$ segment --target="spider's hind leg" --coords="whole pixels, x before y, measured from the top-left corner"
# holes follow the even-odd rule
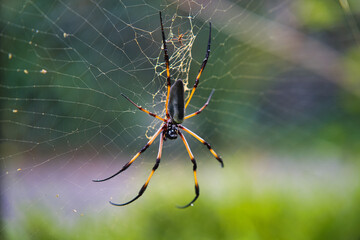
[[[208,105],[215,90],[216,89],[212,89],[212,90],[208,98],[208,99],[204,105],[197,111],[189,115],[185,116],[184,120],[185,119],[187,119],[195,116],[201,113]]]
[[[166,67],[167,81],[167,96],[165,104],[165,109],[167,118],[171,118],[170,117],[168,109],[168,103],[170,91],[171,86],[170,77],[170,76],[169,57],[167,51],[166,39],[165,36],[164,29],[162,21],[162,15],[160,11],[159,13],[160,17],[160,21],[162,34],[163,47],[164,53],[164,58]]]
[[[191,100],[194,93],[198,85],[200,77],[203,71],[204,70],[208,60],[210,54],[211,38],[211,22],[209,22],[209,33],[208,44],[204,60],[203,61],[200,69],[195,81],[195,83],[193,87],[189,97],[185,105],[185,109],[186,109]]]
[[[151,116],[163,121],[166,122],[166,120],[153,113],[152,113],[140,106],[139,106],[124,94],[122,92],[121,94],[122,96],[131,103],[135,106],[140,110],[150,115]]]

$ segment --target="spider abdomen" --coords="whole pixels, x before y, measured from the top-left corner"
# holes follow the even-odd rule
[[[183,122],[184,118],[185,107],[184,100],[184,86],[182,80],[177,80],[172,86],[170,90],[169,102],[168,107],[169,105],[169,114],[173,122],[178,124]]]

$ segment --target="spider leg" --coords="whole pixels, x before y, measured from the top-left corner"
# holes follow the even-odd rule
[[[125,95],[122,92],[121,94],[122,96],[135,106],[140,110],[150,115],[151,116],[163,121],[166,122],[166,120],[153,113],[152,113],[145,109],[140,106],[139,106],[131,100]]]
[[[209,35],[208,44],[206,54],[201,66],[201,67],[195,81],[195,83],[192,90],[189,98],[186,103],[185,107],[186,109],[196,89],[199,82],[199,79],[203,71],[204,70],[208,60],[210,54],[211,36],[211,22],[209,22],[209,28],[210,26]]]
[[[170,77],[169,61],[169,57],[167,51],[166,40],[163,25],[162,20],[162,16],[160,11],[159,11],[161,27],[162,35],[163,46],[164,52],[164,57],[166,66],[167,80],[167,95],[165,104],[166,116],[167,118],[171,118],[170,117],[168,110],[168,103],[170,91],[171,86]]]
[[[184,117],[184,120],[195,116],[201,113],[209,103],[212,96],[215,90],[213,88],[212,91],[209,96],[208,99],[204,105],[197,111],[191,114]]]
[[[182,129],[191,135],[206,146],[207,146],[209,150],[220,163],[222,168],[223,166],[224,168],[224,164],[220,156],[211,148],[210,144],[206,142],[206,141],[196,134],[190,130],[185,127],[181,125],[178,125],[178,127]]]
[[[117,172],[109,177],[108,177],[104,179],[91,180],[94,182],[101,182],[106,181],[116,176],[127,169],[145,150],[149,147],[160,133],[164,128],[165,124],[163,124],[159,129],[151,138],[148,142],[133,158],[127,163]]]
[[[193,164],[194,179],[195,183],[195,192],[196,196],[195,197],[191,202],[186,205],[182,206],[178,206],[178,208],[186,208],[190,206],[196,201],[199,196],[199,187],[197,179],[196,168],[197,170],[197,165],[195,159],[187,142],[185,138],[181,132],[179,130],[178,133],[182,139],[183,142],[187,150],[191,160]]]
[[[117,204],[110,201],[110,205],[111,204],[115,206],[123,206],[131,203],[139,198],[145,191],[148,185],[151,178],[158,167],[159,166],[162,153],[163,143],[163,138],[164,140],[163,133],[164,135],[163,131],[160,136],[160,140],[158,153],[155,165],[154,165],[150,174],[148,178],[145,183],[140,190],[137,196],[131,200],[125,203],[121,204]]]

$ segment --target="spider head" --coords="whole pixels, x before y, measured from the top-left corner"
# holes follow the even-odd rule
[[[177,125],[171,122],[169,122],[168,121],[167,126],[165,133],[165,137],[168,138],[172,140],[177,138],[178,134],[178,129]]]

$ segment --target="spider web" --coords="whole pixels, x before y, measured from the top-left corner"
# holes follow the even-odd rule
[[[239,160],[239,154],[252,152],[258,155],[300,153],[312,154],[333,149],[328,155],[335,159],[342,153],[340,143],[332,139],[333,133],[324,133],[324,125],[333,124],[345,137],[352,132],[352,137],[341,144],[355,150],[358,146],[356,140],[360,135],[354,124],[359,115],[353,115],[349,128],[339,130],[335,124],[349,118],[338,99],[341,94],[358,101],[360,87],[348,73],[359,62],[350,56],[344,68],[343,62],[346,56],[345,44],[359,48],[360,36],[353,13],[359,6],[352,2],[338,1],[336,10],[345,17],[341,25],[328,29],[328,36],[315,36],[299,30],[296,19],[289,17],[297,4],[291,1],[186,1],[76,1],[2,1],[1,6],[0,54],[1,58],[1,139],[0,174],[3,185],[1,192],[5,219],[17,219],[20,214],[17,206],[22,205],[26,211],[39,204],[53,210],[55,215],[76,216],[109,210],[107,200],[113,197],[121,201],[132,197],[136,188],[145,181],[155,161],[158,141],[144,153],[119,181],[93,184],[90,180],[108,176],[117,170],[145,145],[148,138],[160,127],[160,122],[139,111],[122,97],[121,92],[150,111],[163,116],[166,96],[166,74],[158,11],[162,11],[170,61],[172,81],[182,78],[188,96],[204,57],[209,30],[209,21],[212,21],[212,41],[210,58],[187,112],[194,112],[204,104],[212,89],[216,90],[210,104],[202,114],[184,124],[211,143],[225,160],[225,166]],[[186,153],[181,141],[165,141],[162,173],[156,172],[159,177],[170,178],[177,174],[191,187],[193,182]],[[188,136],[188,140],[202,168],[216,169],[217,163],[203,146]],[[339,28],[344,32],[343,37],[331,38]],[[163,184],[153,178],[151,186]],[[176,182],[166,186],[176,188]],[[294,22],[286,22],[290,18]]]

